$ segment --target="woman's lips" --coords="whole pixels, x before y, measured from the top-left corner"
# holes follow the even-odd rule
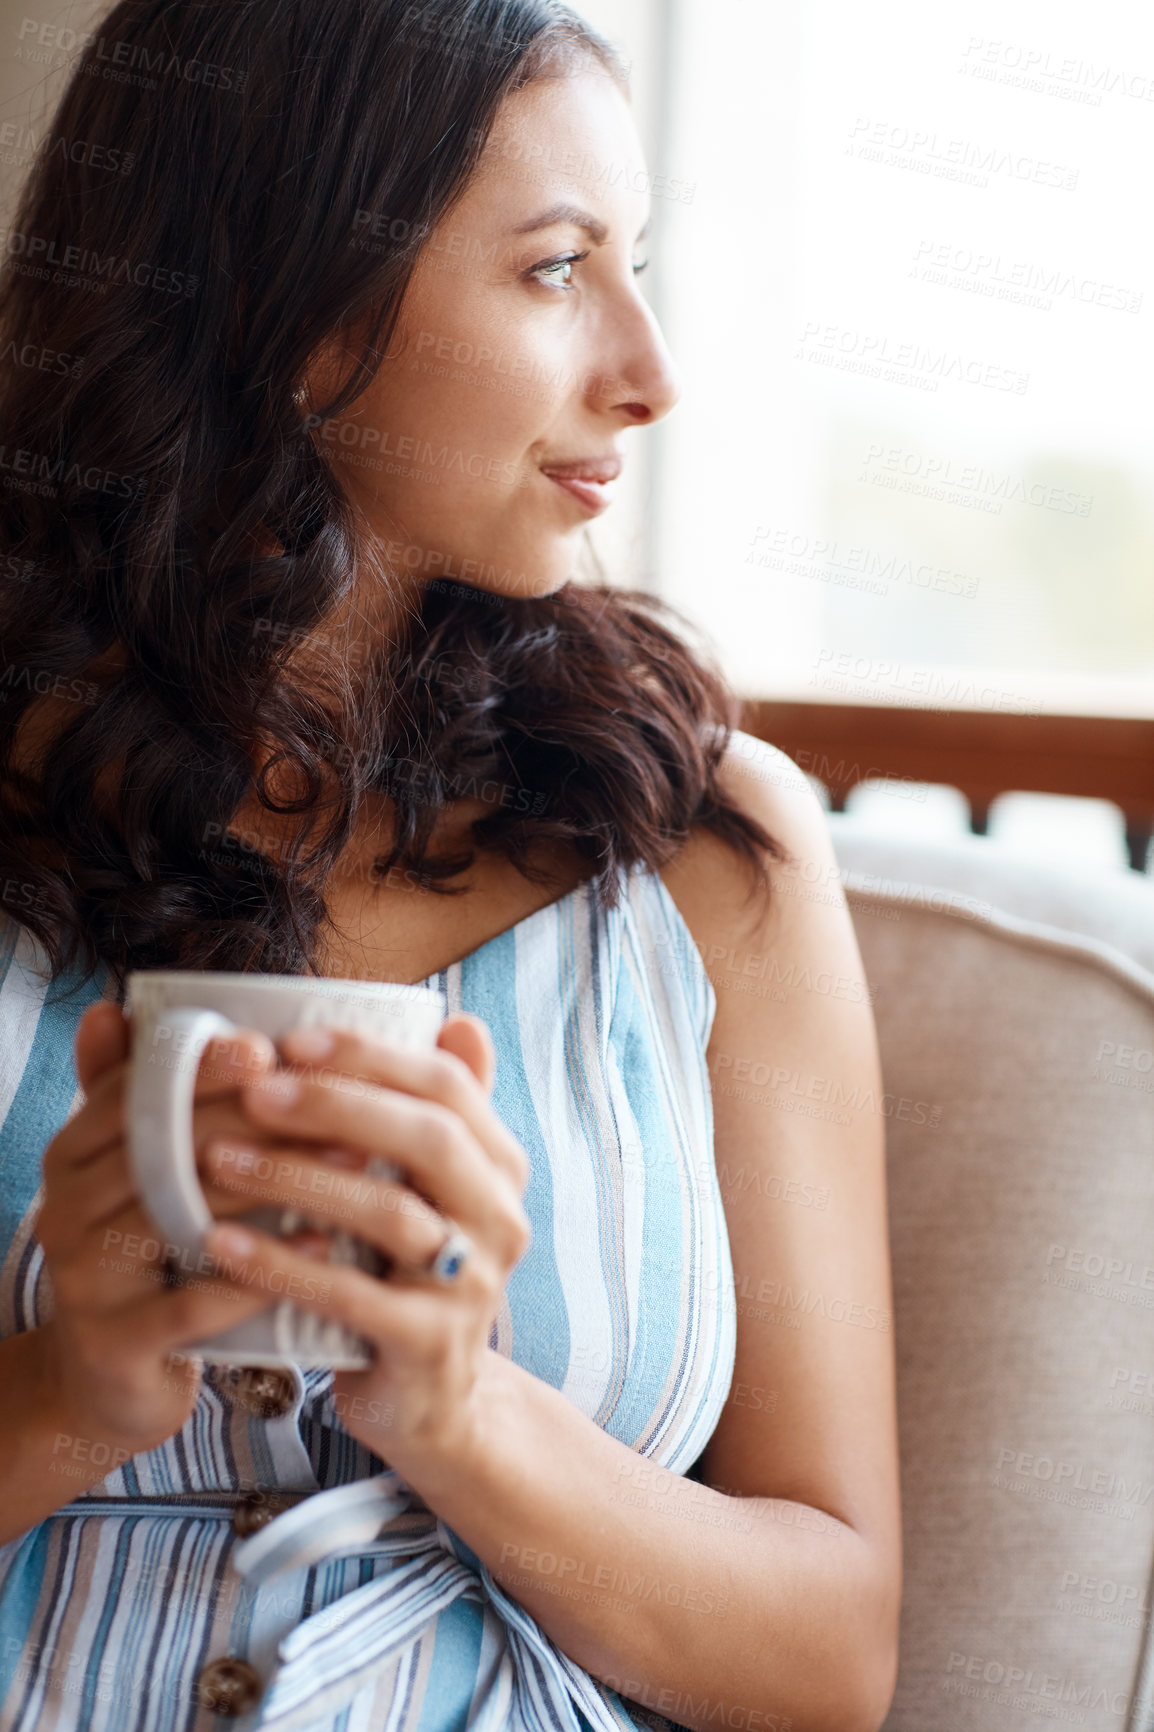
[[[614,496],[614,483],[610,481],[599,482],[543,471],[549,479],[577,499],[587,511],[594,515],[600,514],[609,508]]]

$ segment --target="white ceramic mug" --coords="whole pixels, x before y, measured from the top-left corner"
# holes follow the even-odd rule
[[[222,972],[142,970],[127,975],[125,1006],[132,1027],[127,1150],[142,1206],[164,1238],[166,1255],[182,1271],[210,1275],[212,1264],[203,1243],[213,1221],[199,1181],[192,1132],[193,1094],[200,1060],[209,1041],[247,1028],[261,1031],[276,1043],[293,1029],[322,1026],[348,1030],[416,1048],[433,1048],[445,1014],[439,993],[422,986],[298,976]],[[269,1309],[208,1340],[182,1349],[209,1362],[280,1367],[363,1369],[372,1362],[368,1344],[345,1327],[283,1299],[271,1303]],[[332,1236],[331,1263],[352,1263],[379,1276],[387,1265],[377,1248],[318,1219],[316,1224]],[[306,1209],[258,1206],[242,1217],[264,1231],[285,1234],[310,1223]],[[356,1179],[396,1179],[401,1172],[393,1163],[377,1159]]]

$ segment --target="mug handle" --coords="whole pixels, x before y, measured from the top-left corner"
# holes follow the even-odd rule
[[[144,1208],[167,1239],[184,1254],[198,1257],[213,1220],[198,1178],[192,1128],[194,1090],[200,1059],[212,1038],[236,1033],[236,1025],[218,1012],[205,1008],[177,1007],[159,1012],[153,1028],[153,1047],[173,1056],[175,1063],[152,1063],[134,1052],[131,1065],[127,1141],[131,1169]]]

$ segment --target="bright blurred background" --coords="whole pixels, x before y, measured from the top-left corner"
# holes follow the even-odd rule
[[[833,0],[792,7],[758,0],[590,0],[583,10],[664,81],[644,94],[654,171],[695,188],[692,199],[654,199],[660,222],[653,295],[685,382],[680,409],[661,430],[650,483],[645,580],[707,628],[739,689],[749,697],[1065,716],[1154,718],[1154,359],[1151,225],[1142,216],[1154,149],[1154,10],[1133,4],[969,0],[965,7],[892,0],[880,8]],[[988,830],[1013,845],[1126,866],[1122,813],[1109,803],[1009,791],[992,805]],[[851,793],[847,808],[888,827],[941,832],[968,827],[967,802],[946,790],[880,788]]]

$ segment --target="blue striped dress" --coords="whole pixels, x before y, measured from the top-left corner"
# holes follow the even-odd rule
[[[0,1729],[10,1732],[220,1732],[224,1724],[289,1732],[607,1731],[674,1724],[607,1687],[569,1659],[437,1514],[341,1426],[328,1371],[292,1367],[293,1407],[272,1419],[231,1398],[227,1374],[207,1366],[191,1419],[162,1446],[114,1467],[99,1485],[77,1494],[34,1528],[0,1548]],[[511,1275],[490,1345],[562,1393],[606,1432],[671,1472],[686,1473],[713,1434],[734,1367],[736,1306],[729,1242],[713,1159],[712,1111],[705,1052],[717,1001],[687,926],[659,875],[639,866],[622,874],[619,906],[604,912],[587,882],[423,983],[487,1022],[498,1054],[494,1106],[532,1158],[525,1204],[533,1243]],[[69,1002],[53,1003],[40,950],[27,930],[6,919],[0,942],[0,1337],[34,1327],[51,1317],[51,1291],[33,1229],[44,1146],[81,1103],[74,1066],[75,1025],[89,1002],[114,993],[105,972]],[[255,1584],[237,1572],[232,1514],[239,1494],[261,1488],[316,1498],[378,1475],[385,1519],[377,1540]],[[238,1656],[256,1670],[263,1695],[229,1723],[200,1703],[197,1677],[222,1656]]]

